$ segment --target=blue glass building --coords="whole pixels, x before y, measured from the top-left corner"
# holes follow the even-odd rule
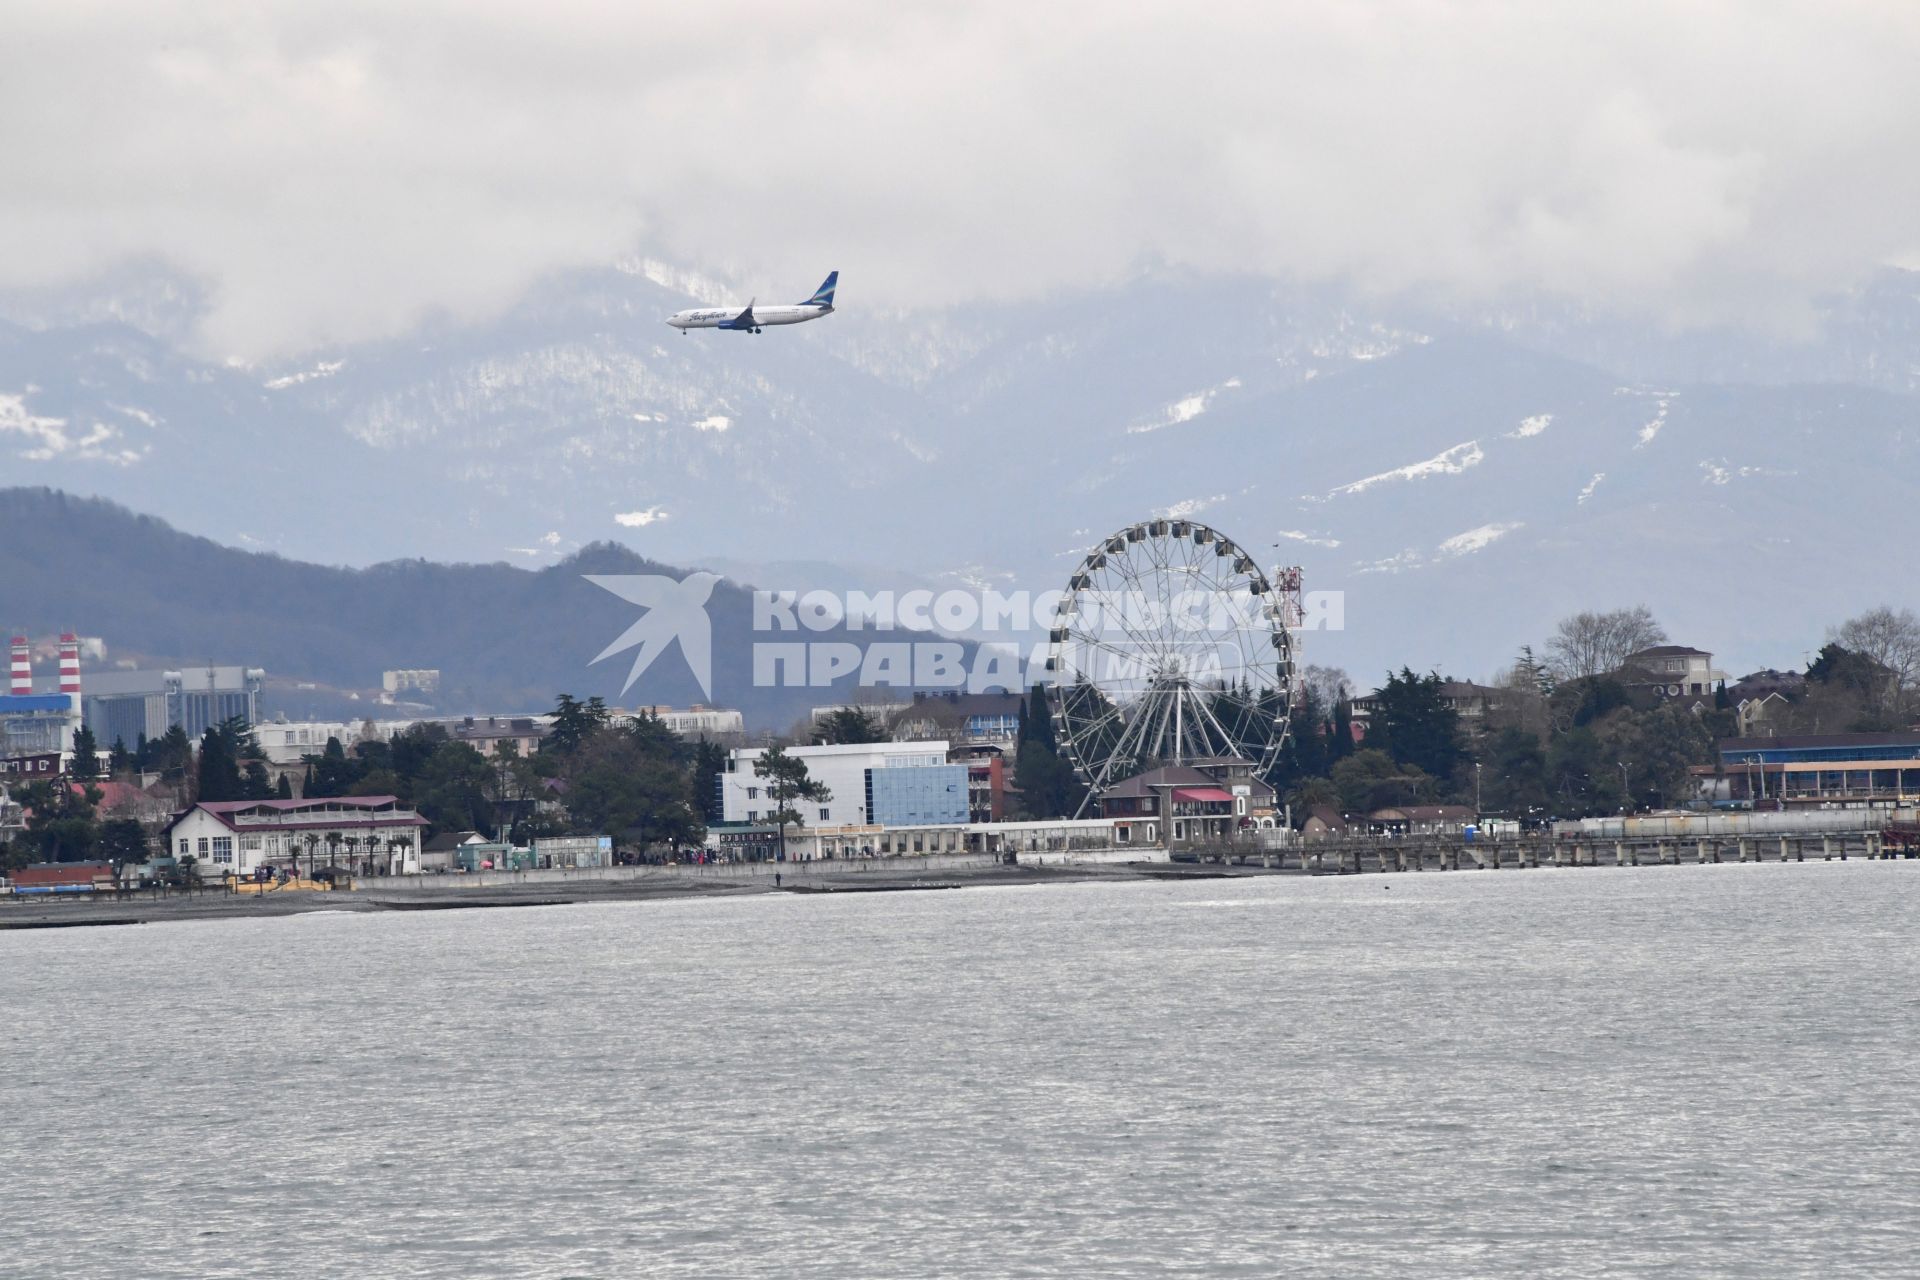
[[[866,769],[866,812],[870,823],[889,826],[955,825],[969,822],[967,765],[961,763],[926,766]]]

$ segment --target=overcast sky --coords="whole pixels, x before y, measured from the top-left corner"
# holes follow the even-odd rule
[[[850,295],[881,305],[1027,296],[1115,281],[1149,260],[1475,300],[1554,294],[1678,324],[1735,318],[1791,327],[1810,298],[1920,252],[1920,5],[1809,3],[1181,3],[862,4],[675,0],[665,3],[83,3],[11,3],[0,52],[0,287],[78,279],[134,255],[159,255],[207,281],[215,301],[201,337],[208,352],[255,357],[400,331],[426,314],[485,315],[544,272],[642,251],[688,264],[732,264],[799,297],[836,266]]]

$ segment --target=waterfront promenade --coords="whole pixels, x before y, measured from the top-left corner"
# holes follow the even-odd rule
[[[228,918],[238,919],[326,912],[434,911],[767,894],[1055,884],[1219,877],[1359,875],[1706,865],[1751,862],[1836,862],[1920,858],[1920,850],[1887,841],[1880,831],[1857,831],[1774,836],[1610,839],[1525,838],[1482,842],[1450,837],[1361,837],[1314,840],[1265,849],[1239,844],[1179,851],[1119,849],[1020,854],[1016,864],[992,854],[950,854],[776,863],[683,864],[370,878],[346,890],[231,893],[218,886],[192,893],[111,895],[0,900],[0,931]]]

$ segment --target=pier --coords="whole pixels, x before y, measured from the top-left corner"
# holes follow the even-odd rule
[[[1265,846],[1241,841],[1194,845],[1175,854],[1173,860],[1326,874],[1599,867],[1626,867],[1724,863],[1920,859],[1920,842],[1889,831],[1850,829],[1833,831],[1746,835],[1575,837],[1542,833],[1501,839],[1466,839],[1457,835],[1327,837]]]

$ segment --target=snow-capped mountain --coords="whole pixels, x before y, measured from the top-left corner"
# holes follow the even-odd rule
[[[259,369],[187,355],[194,288],[151,271],[95,291],[0,300],[0,479],[105,496],[220,541],[325,562],[365,563],[399,556],[546,564],[585,543],[614,537],[659,560],[789,576],[809,562],[905,581],[1051,589],[1095,537],[1158,512],[1193,517],[1306,572],[1308,588],[1346,592],[1344,633],[1308,637],[1309,655],[1369,678],[1391,662],[1485,676],[1567,611],[1648,602],[1676,637],[1724,655],[1727,666],[1789,665],[1846,613],[1903,595],[1892,550],[1920,532],[1913,481],[1920,468],[1920,288],[1903,272],[1833,305],[1818,336],[1797,344],[1727,333],[1670,336],[1566,313],[1444,315],[1252,281],[1150,275],[1109,291],[1028,304],[897,315],[862,311],[857,274],[843,277],[842,310],[827,322],[777,334],[679,334],[659,322],[674,309],[755,289],[641,259],[550,279],[489,323],[426,325],[406,340],[324,350]]]

